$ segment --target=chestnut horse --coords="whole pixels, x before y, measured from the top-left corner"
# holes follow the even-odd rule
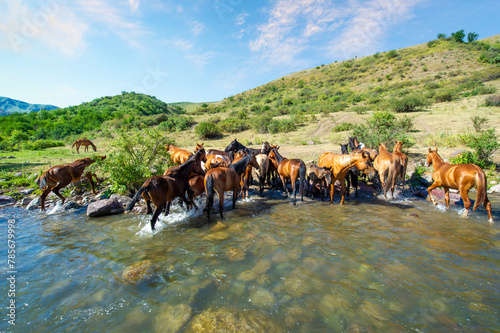
[[[206,162],[202,166],[204,171],[208,171],[216,165],[224,166],[226,167],[230,165],[233,159],[234,155],[231,156],[227,153],[225,151],[213,149],[207,149],[206,152]],[[204,143],[201,144],[197,143],[195,150],[195,152],[199,150],[204,148]]]
[[[434,205],[437,205],[431,193],[432,189],[442,186],[445,191],[445,200],[447,208],[449,209],[449,188],[458,189],[461,197],[464,203],[465,210],[462,216],[467,217],[471,204],[468,194],[469,190],[475,186],[477,190],[477,197],[473,209],[474,211],[483,202],[488,214],[488,222],[493,223],[491,208],[491,204],[488,199],[487,194],[487,180],[484,171],[478,166],[474,164],[457,164],[455,165],[444,162],[439,155],[436,148],[434,151],[429,148],[426,165],[428,166],[432,164],[434,171],[432,175],[434,182],[427,190],[430,199]]]
[[[253,154],[248,154],[240,160],[229,165],[229,167],[218,167],[210,169],[205,176],[205,190],[207,195],[206,204],[207,217],[210,218],[210,212],[213,205],[215,192],[217,192],[219,200],[219,211],[221,218],[223,218],[223,214],[224,192],[232,189],[233,193],[233,209],[235,209],[236,200],[240,190],[241,175],[245,172],[248,165],[251,165],[258,169],[260,168],[255,159],[255,155]]]
[[[374,149],[365,147],[361,145],[361,144],[356,137],[349,137],[348,145],[351,150],[353,153],[357,150],[362,150],[369,154],[372,163],[378,154],[378,151]]]
[[[350,154],[337,154],[326,152],[321,155],[319,159],[319,166],[329,168],[332,172],[334,176],[330,185],[331,191],[330,190],[331,202],[329,203],[333,204],[334,190],[334,185],[337,180],[340,180],[342,196],[340,204],[343,204],[345,199],[345,177],[350,168],[355,167],[360,171],[362,171],[371,178],[375,176],[375,171],[372,166],[369,156],[364,151],[360,151]]]
[[[65,199],[59,192],[61,189],[74,182],[80,181],[86,167],[95,162],[95,160],[90,158],[85,158],[83,159],[79,159],[71,163],[52,167],[35,180],[39,185],[40,189],[44,191],[41,196],[41,211],[45,210],[45,200],[47,196],[51,191],[57,195],[62,201],[64,205]],[[93,194],[95,195],[96,193],[94,182],[92,176],[96,176],[88,171],[84,176],[89,180]],[[97,156],[102,160],[106,158],[106,156]]]
[[[349,169],[346,175],[346,196],[349,196],[350,192],[351,182],[355,190],[355,194],[357,198],[358,196],[358,182],[359,170],[354,167]],[[341,154],[349,154],[348,150],[347,148],[348,144],[340,144],[341,148]],[[359,150],[354,150],[357,151],[361,151]]]
[[[173,163],[176,164],[181,164],[188,160],[189,157],[193,155],[194,154],[184,149],[182,149],[171,144],[166,144],[168,145],[165,145],[166,150],[169,152]]]
[[[169,175],[149,177],[134,196],[131,202],[126,209],[128,211],[132,210],[135,204],[140,198],[141,194],[148,206],[148,211],[151,211],[149,200],[153,201],[156,209],[151,220],[152,231],[160,214],[164,209],[167,216],[169,213],[170,205],[173,200],[178,197],[187,205],[188,209],[192,206],[196,207],[191,196],[189,202],[184,193],[188,192],[188,197],[192,191],[189,189],[189,176],[193,174],[204,174],[200,163],[205,153],[204,148],[192,156],[185,162],[179,166],[171,168]]]
[[[405,141],[395,141],[395,145],[393,150],[393,154],[399,157],[400,161],[400,167],[397,174],[400,179],[402,180],[403,184],[403,188],[404,190],[405,183],[406,173],[408,162],[408,158],[406,154],[402,153],[402,146],[404,142]]]
[[[88,146],[91,145],[95,152],[97,151],[96,147],[90,140],[86,139],[79,139],[74,141],[71,148],[75,147],[76,146],[77,153],[79,154],[79,150],[80,146],[84,146],[85,147],[84,152],[87,152],[88,150]]]
[[[286,184],[286,180],[290,178],[293,192],[293,205],[296,205],[296,180],[299,179],[299,193],[301,196],[301,201],[303,201],[304,191],[304,185],[306,185],[306,168],[305,164],[302,160],[298,159],[288,159],[281,156],[278,151],[279,147],[272,148],[269,154],[269,159],[276,168],[282,182],[284,190],[288,198],[288,190]]]
[[[379,155],[375,159],[373,164],[374,168],[378,171],[380,180],[383,188],[384,193],[384,197],[387,198],[387,192],[391,189],[391,196],[394,197],[394,191],[396,184],[396,178],[397,178],[401,163],[399,156],[395,154],[389,152],[386,147],[383,143],[379,143]]]

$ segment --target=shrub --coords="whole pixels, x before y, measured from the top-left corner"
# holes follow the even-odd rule
[[[25,142],[23,146],[25,148],[23,149],[35,150],[39,150],[54,147],[61,147],[65,146],[64,142],[55,140],[48,140],[40,139],[42,140],[38,140],[31,142]]]
[[[390,59],[396,58],[398,55],[397,51],[396,50],[392,50],[388,52],[387,51],[386,56],[389,60]]]
[[[352,111],[357,113],[359,114],[363,114],[367,112],[370,108],[366,106],[355,106],[350,109],[350,111]]]
[[[227,118],[217,124],[222,131],[229,133],[237,133],[246,130],[250,128],[248,122],[242,119],[234,118]]]
[[[334,132],[341,132],[351,130],[355,127],[354,126],[352,123],[346,122],[335,126],[332,130]]]
[[[433,47],[437,45],[437,41],[436,40],[432,40],[428,42],[427,45],[429,48]]]
[[[435,93],[434,97],[434,101],[437,102],[448,102],[453,100],[454,98],[454,92],[451,90],[445,89],[447,90],[440,90]]]
[[[188,129],[195,123],[193,119],[191,117],[181,116],[170,116],[164,121],[160,123],[158,127],[163,130],[170,132],[179,131],[183,131]]]
[[[438,33],[437,38],[440,39],[445,39],[446,38],[446,34],[442,33]]]
[[[464,30],[462,29],[458,31],[451,34],[451,35],[455,42],[461,43],[465,42],[463,40],[465,36]]]
[[[475,133],[467,133],[460,136],[460,137],[465,145],[474,150],[474,157],[476,160],[476,164],[483,168],[487,165],[491,163],[491,157],[494,152],[500,148],[500,144],[497,139],[494,129],[487,129],[483,130],[481,126],[487,123],[487,119],[479,116],[471,118],[475,129]]]
[[[411,112],[419,110],[429,105],[428,101],[422,96],[416,95],[409,95],[399,99],[391,99],[389,102],[389,106],[391,110],[398,113],[403,112]]]
[[[463,93],[463,96],[466,97],[481,95],[486,94],[491,94],[496,92],[496,88],[495,87],[481,86],[479,87],[474,89],[468,92]]]
[[[203,121],[198,124],[195,129],[196,134],[201,138],[205,139],[209,139],[221,137],[221,133],[219,128],[218,125],[212,122],[207,121]]]
[[[493,95],[495,96],[490,96],[485,99],[485,101],[484,106],[489,107],[496,106],[500,106],[500,95]]]
[[[471,152],[468,151],[450,159],[451,164],[474,164],[478,165],[482,164],[477,159],[475,155]]]
[[[467,36],[468,43],[471,43],[477,40],[479,36],[477,33],[473,32],[469,32]]]
[[[167,154],[164,147],[167,142],[167,138],[156,129],[149,128],[145,128],[140,131],[121,131],[116,139],[111,141],[111,153],[107,155],[106,159],[102,161],[98,161],[89,167],[89,171],[100,170],[111,183],[113,191],[124,194],[135,194],[136,190],[143,184],[146,179],[156,174],[161,174],[168,164]]]
[[[258,116],[251,119],[251,128],[260,133],[267,133],[269,125],[272,119],[272,117],[268,115],[264,115],[262,116]]]
[[[361,142],[364,142],[367,147],[378,148],[378,143],[385,143],[388,149],[392,149],[395,140],[405,140],[405,147],[411,147],[413,144],[413,140],[409,137],[407,133],[412,130],[413,126],[412,118],[405,116],[398,120],[393,113],[386,111],[380,111],[374,113],[371,118],[369,118],[365,124],[360,124],[355,126],[353,133]]]
[[[287,133],[296,129],[296,125],[294,121],[291,119],[283,119],[279,120],[275,119],[272,119],[269,124],[268,127],[268,132],[273,134],[280,133]]]

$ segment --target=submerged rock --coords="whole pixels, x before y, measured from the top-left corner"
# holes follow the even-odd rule
[[[248,310],[246,311],[230,308],[221,308],[219,309],[209,309],[194,317],[188,324],[184,332],[190,333],[193,332],[208,332],[212,333],[221,332],[264,332],[268,333],[273,332],[280,332],[283,330],[279,327],[263,314],[257,311]]]
[[[0,205],[5,205],[12,204],[16,202],[16,199],[13,198],[9,196],[5,195],[0,195]]]
[[[151,260],[144,260],[129,266],[123,271],[122,276],[122,280],[127,283],[132,284],[139,284],[148,280],[152,277],[157,267],[153,264]]]
[[[31,201],[26,208],[26,210],[33,210],[38,208],[40,204],[40,200],[41,200],[39,196],[31,200]]]
[[[121,203],[114,199],[107,199],[103,200],[100,200],[96,202],[91,203],[87,208],[87,216],[92,217],[97,217],[111,215],[120,214],[124,212],[124,209]]]
[[[192,311],[190,306],[186,304],[171,305],[167,304],[160,309],[160,314],[155,318],[154,327],[154,332],[171,333],[179,332],[177,331],[184,326],[191,316]]]

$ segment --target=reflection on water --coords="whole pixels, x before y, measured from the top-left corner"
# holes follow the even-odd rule
[[[264,199],[253,195],[250,200],[238,202],[235,212],[228,209],[222,221],[215,215],[211,223],[200,228],[193,227],[198,221],[207,219],[201,211],[187,213],[175,207],[168,218],[161,218],[154,233],[149,229],[150,216],[133,214],[91,219],[85,217],[85,210],[50,215],[11,209],[0,210],[2,234],[6,236],[6,220],[15,217],[17,227],[17,311],[16,332],[49,332],[98,331],[125,332],[150,331],[193,332],[204,328],[206,332],[236,330],[309,332],[372,331],[499,331],[500,298],[498,290],[500,267],[500,223],[489,225],[484,208],[472,213],[468,220],[459,216],[459,206],[447,211],[422,200],[400,198],[390,202],[366,197],[352,198],[343,205],[307,200],[294,206],[278,194],[268,195]],[[495,220],[499,221],[500,199],[492,199]],[[3,319],[0,330],[11,330]]]

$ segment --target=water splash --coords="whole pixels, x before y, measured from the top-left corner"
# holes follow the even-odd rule
[[[64,207],[60,201],[59,201],[47,211],[47,215],[51,215],[63,213],[65,211]]]

